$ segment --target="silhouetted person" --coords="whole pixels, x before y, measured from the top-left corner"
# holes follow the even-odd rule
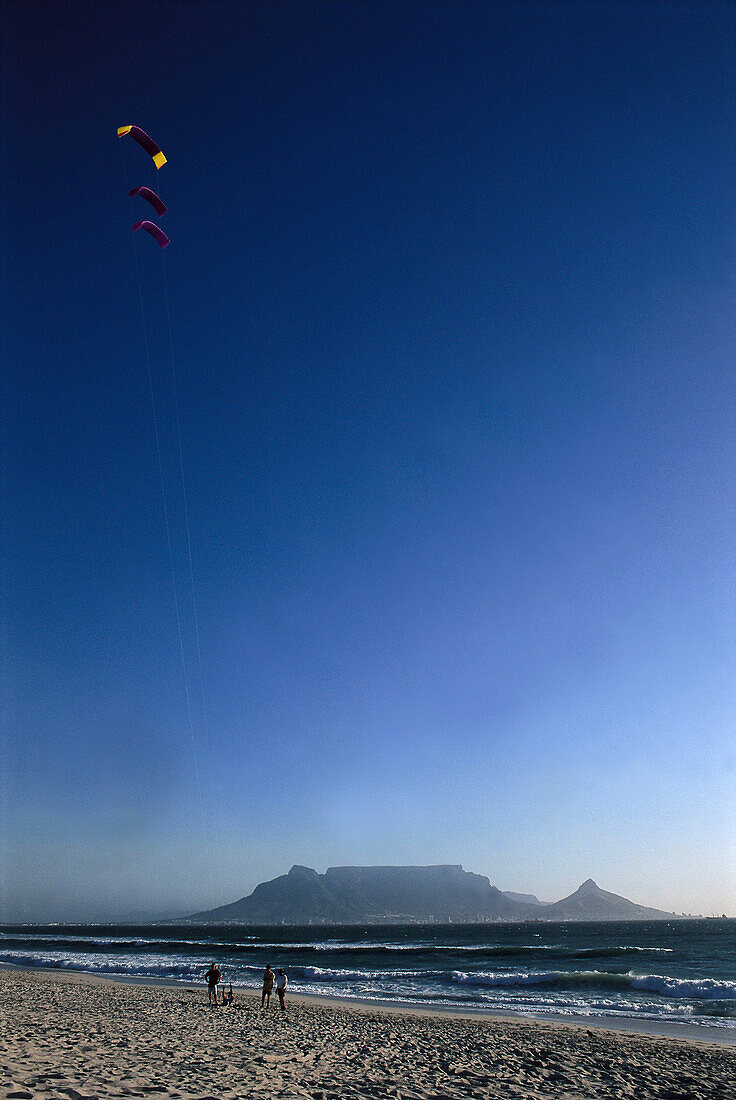
[[[278,971],[278,975],[276,981],[276,991],[279,999],[281,1011],[285,1011],[285,992],[287,984],[287,977],[282,967]]]
[[[217,993],[217,986],[221,979],[221,974],[216,963],[213,962],[205,977],[208,985],[209,999],[209,1004],[218,1004]]]
[[[270,998],[274,985],[274,974],[270,966],[268,964],[264,973],[263,982],[261,1006],[263,1007],[265,1002],[266,1008],[270,1007]]]

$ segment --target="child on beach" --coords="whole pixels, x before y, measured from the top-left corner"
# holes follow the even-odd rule
[[[287,977],[282,967],[278,971],[278,976],[276,980],[276,991],[279,998],[280,1006],[281,1011],[285,1011],[285,991],[287,984]]]
[[[270,997],[273,990],[275,976],[269,964],[264,972],[262,993],[261,1006],[262,1008],[265,1002],[266,1009],[270,1007]]]

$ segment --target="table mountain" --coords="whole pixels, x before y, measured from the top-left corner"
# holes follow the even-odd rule
[[[535,894],[520,893],[512,891],[503,891],[504,896],[514,901],[517,901],[536,906],[544,905]]]
[[[308,867],[294,865],[289,873],[259,885],[250,895],[232,903],[192,915],[189,920],[224,922],[234,921],[252,924],[292,924],[315,923],[338,924],[415,921],[472,923],[485,921],[659,919],[673,915],[638,905],[601,890],[589,879],[571,896],[553,904],[540,903],[533,895],[508,896],[492,885],[487,877],[464,871],[460,865],[413,866],[334,867],[321,874]]]
[[[508,899],[483,876],[464,871],[460,865],[382,867],[333,867],[321,875],[311,868],[295,865],[288,874],[259,885],[252,894],[228,905],[194,915],[193,919],[220,921],[236,920],[251,923],[302,923],[312,921],[330,923],[360,923],[378,920],[405,920],[473,922],[497,918],[509,920],[524,919],[531,908]]]

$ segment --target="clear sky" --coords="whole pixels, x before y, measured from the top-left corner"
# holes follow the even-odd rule
[[[171,915],[235,899],[295,864],[461,863],[503,888],[562,898],[588,877],[639,902],[683,911],[736,913],[736,6],[711,2],[404,2],[64,3],[2,4],[2,335],[0,919],[33,920]],[[170,208],[160,221],[173,243],[165,254],[131,223],[153,212],[129,188],[154,186]],[[140,124],[169,157],[161,172],[118,125]]]

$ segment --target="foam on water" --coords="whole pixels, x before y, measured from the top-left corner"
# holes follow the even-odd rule
[[[650,991],[666,997],[678,997],[708,1000],[712,999],[736,1001],[736,983],[718,981],[711,979],[690,980],[656,975],[632,975],[630,977],[632,988]]]
[[[5,928],[0,930],[0,963],[203,984],[205,967],[216,957],[225,980],[242,987],[258,988],[265,963],[286,967],[292,989],[334,996],[515,1013],[658,1021],[691,1021],[705,1028],[736,1029],[736,924],[679,923],[637,925],[435,926],[392,927],[385,936],[370,928],[342,929],[336,937],[320,935],[318,929],[241,929],[236,927],[136,926]]]

